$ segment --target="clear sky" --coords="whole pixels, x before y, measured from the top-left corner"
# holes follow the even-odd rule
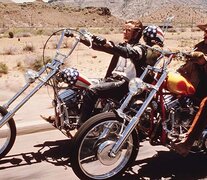
[[[34,0],[11,0],[17,3],[30,2],[36,1]],[[49,0],[42,0],[46,2]]]

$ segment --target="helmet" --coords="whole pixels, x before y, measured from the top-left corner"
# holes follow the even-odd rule
[[[164,40],[164,34],[162,30],[159,26],[153,25],[149,25],[151,26],[147,26],[143,31],[143,38],[145,42],[149,45],[151,45],[158,44],[163,46]]]

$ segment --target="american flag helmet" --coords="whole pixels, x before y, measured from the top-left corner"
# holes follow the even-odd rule
[[[147,26],[143,31],[143,38],[146,43],[157,43],[163,45],[164,41],[164,33],[160,27],[155,25],[149,25],[151,26]]]

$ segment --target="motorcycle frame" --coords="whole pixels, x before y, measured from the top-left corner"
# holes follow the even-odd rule
[[[148,87],[146,88],[151,90],[151,91],[140,108],[134,116],[130,119],[125,115],[123,111],[127,106],[132,98],[136,93],[129,92],[128,96],[127,97],[122,104],[119,109],[116,110],[118,116],[122,118],[123,119],[128,119],[129,121],[128,125],[126,127],[120,136],[120,137],[116,142],[109,153],[111,157],[115,157],[132,132],[136,127],[139,122],[141,116],[150,103],[153,98],[157,95],[161,96],[160,97],[161,106],[162,110],[162,121],[164,121],[165,113],[164,101],[163,96],[164,95],[162,91],[163,87],[163,83],[167,77],[168,73],[167,70],[167,66],[172,60],[175,54],[176,53],[170,53],[169,51],[167,61],[164,60],[163,65],[161,68],[156,68],[156,64],[155,66],[147,66],[147,67],[144,71],[140,77],[141,80],[143,80],[149,71],[152,71],[159,74],[158,79],[156,79],[156,83],[154,84],[150,84],[146,83],[144,84]],[[163,129],[161,141],[164,143],[166,139],[166,134]],[[157,64],[161,61],[164,56],[162,54],[157,63]]]
[[[64,64],[64,62],[70,55],[74,50],[80,41],[80,37],[83,36],[89,40],[89,41],[91,45],[91,39],[85,35],[80,31],[78,31],[74,29],[61,29],[62,33],[59,41],[57,47],[55,56],[51,63],[48,63],[39,70],[39,72],[34,72],[33,76],[30,82],[28,82],[5,104],[2,106],[6,109],[8,109],[10,105],[20,97],[31,85],[32,84],[38,80],[40,81],[29,93],[26,97],[25,97],[12,109],[0,120],[0,128],[8,122],[23,105],[37,92],[46,84],[49,85],[49,81],[53,76],[59,72],[60,66]],[[73,32],[78,33],[78,36],[75,36],[75,41],[72,46],[68,52],[68,54],[64,54],[60,52],[60,49],[63,42],[64,37],[74,37]],[[43,77],[42,76],[44,72],[47,72],[47,75]],[[49,74],[48,72],[49,69]]]
[[[159,98],[159,103],[161,110],[161,120],[162,126],[165,122],[166,118],[166,110],[164,102],[164,96],[170,93],[167,93],[163,92],[164,87],[163,87],[164,85],[162,84],[159,90],[156,95],[155,101],[157,102]],[[166,136],[167,134],[164,128],[162,128],[161,136],[160,141],[160,143],[164,145],[165,143],[166,145]],[[150,130],[150,131],[149,135],[151,136],[153,132],[153,125]],[[152,125],[152,122],[151,123]]]

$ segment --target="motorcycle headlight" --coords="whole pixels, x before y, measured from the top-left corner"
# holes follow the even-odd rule
[[[129,91],[134,94],[138,94],[142,92],[143,92],[143,91],[146,87],[146,85],[143,81],[142,79],[138,78],[132,78],[134,79],[130,80],[129,85]]]
[[[39,75],[36,71],[29,69],[31,70],[28,70],[25,74],[25,79],[27,83],[33,83],[35,80],[36,79],[40,76]]]

